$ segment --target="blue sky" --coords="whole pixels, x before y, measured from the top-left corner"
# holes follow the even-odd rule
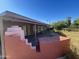
[[[73,21],[75,19],[78,17],[79,17],[79,0],[0,0],[0,13],[6,10],[12,11],[20,14],[34,19],[39,20],[46,23],[52,22],[56,22],[57,21],[66,19],[66,17],[71,16]]]

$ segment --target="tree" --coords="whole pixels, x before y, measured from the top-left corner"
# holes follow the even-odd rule
[[[77,26],[72,23],[70,26],[70,28],[77,28]]]
[[[70,27],[71,23],[71,17],[67,17],[66,22],[67,27]]]
[[[55,29],[60,30],[66,27],[67,26],[65,21],[57,21],[59,22],[52,23],[52,25]]]
[[[74,21],[74,25],[79,25],[79,18],[78,18]]]
[[[77,18],[74,22],[73,24],[78,28],[79,28],[79,18]]]

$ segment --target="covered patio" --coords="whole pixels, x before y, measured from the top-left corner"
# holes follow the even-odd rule
[[[21,27],[24,31],[24,36],[36,35],[35,36],[37,35],[35,34],[46,29],[49,27],[48,24],[46,24],[37,20],[32,19],[21,15],[17,14],[13,12],[7,11],[6,11],[4,12],[0,15],[0,32],[1,40],[2,44],[1,42],[2,48],[2,55],[5,56],[5,51],[4,42],[4,38],[5,32],[7,29],[8,28],[12,27],[13,26],[17,26]]]

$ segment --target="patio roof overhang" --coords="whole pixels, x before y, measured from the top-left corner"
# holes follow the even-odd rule
[[[6,11],[0,14],[1,17],[2,15],[4,18],[5,21],[7,17],[7,20],[12,21],[22,22],[27,23],[35,24],[40,25],[48,26],[48,24],[42,22],[34,19],[32,19],[28,17],[23,16],[13,12],[7,11]],[[10,20],[13,19],[15,20]],[[10,19],[9,20],[9,18],[10,18]]]

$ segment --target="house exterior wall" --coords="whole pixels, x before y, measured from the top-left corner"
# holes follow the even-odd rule
[[[37,32],[40,32],[40,26],[37,26]]]
[[[22,27],[22,28],[24,31],[26,35],[26,24],[24,23],[11,21],[4,21],[6,20],[3,21],[4,27],[3,25],[4,29],[4,33],[6,31],[8,27],[14,26],[18,26]]]
[[[23,28],[25,36],[26,34],[27,36],[27,28],[26,30],[27,26],[26,28],[27,24],[22,25],[24,26],[20,26]]]
[[[30,25],[28,23],[27,25],[28,35],[31,35],[30,29]]]
[[[41,26],[39,25],[37,25],[37,32],[40,32],[41,30]]]
[[[4,33],[8,27],[14,26],[18,26],[22,27],[22,28],[24,31],[25,35],[30,35],[34,34],[35,29],[34,28],[34,24],[25,23],[12,21],[8,20],[9,21],[5,20],[3,21],[4,27],[3,25],[4,29]],[[44,26],[37,25],[36,27],[36,31],[39,32],[45,29],[43,28]]]

